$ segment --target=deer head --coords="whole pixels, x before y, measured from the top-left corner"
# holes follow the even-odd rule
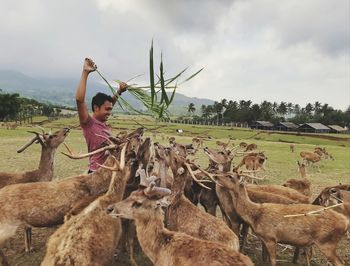
[[[121,217],[127,219],[141,219],[141,220],[149,218],[153,213],[161,211],[161,207],[168,207],[169,203],[166,198],[172,193],[169,189],[157,187],[155,182],[153,181],[145,188],[132,192],[128,198],[115,204],[111,205],[107,208],[107,213],[113,217]]]
[[[34,143],[40,143],[43,148],[49,148],[54,149],[58,147],[61,143],[63,143],[66,137],[70,130],[69,128],[64,128],[52,133],[46,133],[43,131],[42,135],[37,132],[33,131],[28,131],[29,133],[33,133],[35,136],[20,148],[16,151],[19,153],[23,152],[26,149]]]

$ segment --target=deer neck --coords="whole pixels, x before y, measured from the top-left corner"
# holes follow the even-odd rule
[[[299,168],[300,173],[301,177],[302,178],[306,179],[306,172],[305,167],[301,167],[303,168]]]
[[[165,161],[161,160],[159,162],[159,168],[158,172],[159,176],[161,179],[161,181],[160,186],[162,187],[166,187],[167,172],[168,168],[166,165]]]
[[[163,219],[164,219],[163,215],[160,210],[155,210],[153,215],[152,214],[146,218],[142,219],[135,219],[136,230],[138,239],[142,248],[146,255],[150,258],[153,263],[157,260],[157,257],[161,251],[165,246],[172,238],[173,234],[171,232],[164,228]]]
[[[110,185],[107,192],[103,198],[103,202],[105,207],[106,207],[111,204],[114,203],[121,201],[123,198],[127,180],[129,179],[131,172],[131,170],[129,166],[125,166],[128,168],[126,170],[122,171],[118,171],[117,175],[111,180]]]
[[[240,217],[246,222],[253,227],[254,223],[254,217],[258,215],[260,212],[260,205],[251,201],[248,195],[246,188],[242,185],[238,185],[236,190],[233,194],[231,191],[231,194],[234,198],[235,200],[236,210]]]
[[[57,148],[52,148],[42,147],[41,153],[41,157],[38,169],[37,179],[43,181],[51,181],[53,177],[54,173],[54,160],[56,149]]]
[[[172,205],[176,205],[184,194],[184,190],[186,183],[186,178],[187,174],[189,174],[187,170],[184,170],[186,171],[182,174],[176,174],[174,177],[174,179],[171,190],[172,191],[170,196],[169,198]]]
[[[101,167],[98,170],[93,173],[89,175],[85,182],[90,191],[91,195],[99,195],[106,192],[108,188],[111,181],[112,171]],[[112,167],[114,163],[114,160],[112,156],[108,156],[104,164],[106,166]]]

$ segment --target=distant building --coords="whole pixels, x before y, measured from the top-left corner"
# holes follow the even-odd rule
[[[330,129],[330,133],[345,133],[347,132],[347,128],[344,128],[338,125],[328,125],[328,126]]]
[[[269,130],[273,130],[274,128],[274,124],[270,123],[272,122],[266,121],[257,121],[253,122],[250,126],[251,129],[256,129]]]
[[[306,123],[298,127],[298,131],[300,132],[315,133],[328,133],[330,132],[330,128],[320,123]]]
[[[281,131],[297,131],[297,130],[299,126],[291,122],[281,122],[276,125],[275,124],[275,129]]]

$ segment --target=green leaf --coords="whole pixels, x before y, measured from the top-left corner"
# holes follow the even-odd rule
[[[168,82],[165,84],[165,87],[170,84],[175,80],[181,76],[188,68],[186,68],[183,70],[175,76],[174,77],[167,80],[164,82]]]
[[[171,96],[169,103],[169,106],[171,104],[174,98],[177,86],[177,82],[176,81],[175,87]]]
[[[161,104],[162,104],[164,100],[167,106],[168,104],[169,106],[169,99],[166,92],[165,87],[164,77],[163,66],[162,53],[161,55],[160,72],[160,76],[161,92],[162,97],[161,95],[160,105]]]
[[[110,89],[113,95],[116,93],[115,89],[113,88],[107,80],[107,79],[103,77],[101,73],[96,69],[96,71],[105,82],[106,82]]]
[[[154,75],[154,70],[153,53],[153,40],[152,40],[150,52],[150,61],[149,65],[150,71],[150,82],[151,94],[151,98],[152,104],[151,104],[153,107],[154,101],[156,101],[157,96],[155,92]]]
[[[204,68],[202,68],[195,73],[189,77],[185,80],[180,83],[179,85],[180,85],[188,81],[194,77],[201,72]]]

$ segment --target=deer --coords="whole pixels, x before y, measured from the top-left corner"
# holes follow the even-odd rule
[[[195,137],[193,139],[192,137],[192,142],[193,146],[197,148],[198,149],[203,146],[203,139]]]
[[[270,262],[272,266],[276,265],[276,244],[279,243],[291,244],[300,247],[307,247],[315,244],[333,265],[344,265],[344,261],[336,254],[336,249],[337,245],[349,228],[349,222],[343,215],[331,210],[327,210],[323,211],[319,206],[308,204],[293,204],[289,205],[268,203],[259,204],[252,202],[249,198],[247,190],[238,173],[230,176],[226,175],[216,176],[218,182],[230,190],[231,195],[235,200],[235,205],[237,212],[243,220],[247,222],[255,233],[263,242],[269,254]],[[311,212],[318,212],[320,215],[312,215]]]
[[[316,153],[318,155],[322,158],[326,159],[330,159],[334,160],[333,156],[329,154],[326,150],[326,148],[316,147],[314,149],[314,153]]]
[[[264,166],[268,158],[267,157],[264,153],[265,152],[261,152],[257,153],[250,153],[244,156],[240,163],[233,169],[237,171],[240,167],[245,166],[247,170],[256,171],[261,170],[259,169],[265,170],[265,168]]]
[[[18,148],[17,153],[21,153],[29,147],[34,143],[40,143],[41,147],[41,156],[38,168],[34,170],[18,173],[10,173],[0,172],[0,189],[8,185],[22,183],[36,182],[45,181],[51,181],[54,175],[54,161],[55,153],[59,145],[64,142],[65,139],[69,132],[69,128],[64,128],[57,131],[52,134],[45,133],[41,134],[33,131],[28,131],[36,135],[31,139],[19,149]]]
[[[350,191],[346,190],[343,190],[336,186],[334,187],[330,187],[324,188],[314,201],[313,204],[317,205],[326,206],[324,207],[332,206],[337,204],[344,203],[338,207],[334,208],[334,210],[345,215],[349,220],[350,218]]]
[[[181,232],[171,231],[164,227],[164,214],[161,207],[168,207],[169,203],[165,198],[171,194],[170,189],[156,187],[154,180],[148,187],[132,192],[128,198],[109,207],[107,211],[112,217],[130,219],[134,220],[136,225],[137,235],[142,249],[155,266],[172,265],[253,265],[250,259],[237,251],[235,251],[220,243],[199,239]]]
[[[171,145],[174,141],[175,143],[175,137],[169,137],[168,140]]]
[[[226,150],[230,142],[230,138],[228,141],[229,142],[223,142],[218,140],[217,142],[216,140],[216,143],[217,147],[223,149],[221,150]]]
[[[303,151],[301,152],[300,153],[301,158],[302,156],[303,163],[304,161],[307,165],[311,163],[314,165],[320,161],[322,157],[317,154],[313,152],[309,152]]]
[[[43,135],[33,131],[28,132],[36,135],[20,148],[16,152],[21,153],[34,143],[40,143],[41,147],[41,157],[38,168],[39,169],[18,173],[10,173],[0,172],[0,189],[8,185],[23,183],[39,182],[43,182],[52,181],[54,174],[54,159],[56,150],[61,143],[63,143],[66,137],[70,130],[69,128],[64,128],[57,131],[52,134],[46,133],[43,130]],[[30,242],[31,240],[31,228],[26,226],[25,229],[25,252],[31,252]]]
[[[239,147],[241,148],[245,148],[249,145],[245,142],[240,142]]]
[[[252,151],[257,149],[257,144],[253,143],[250,144],[245,147],[245,152]]]
[[[184,190],[187,180],[191,178],[196,180],[196,182],[200,183],[195,177],[188,162],[182,157],[177,154],[172,148],[166,149],[159,144],[155,145],[155,149],[164,149],[165,158],[164,159],[167,165],[172,171],[174,180],[171,188],[172,190],[169,200],[170,204],[166,213],[166,221],[167,227],[171,230],[183,232],[197,238],[221,243],[234,250],[238,250],[239,248],[238,238],[228,227],[223,221],[200,210],[184,196]]]
[[[311,196],[311,183],[306,177],[306,166],[304,162],[301,162],[297,161],[298,167],[298,171],[300,172],[301,178],[302,179],[288,179],[283,185],[283,186],[288,187],[294,189],[299,192],[310,198]]]
[[[29,183],[17,184],[5,187],[0,190],[0,248],[5,244],[5,241],[14,235],[19,226],[36,227],[49,227],[63,223],[65,215],[72,209],[82,201],[85,202],[87,198],[91,202],[95,199],[106,192],[111,179],[110,170],[100,168],[93,173],[69,177],[58,181]],[[88,154],[75,155],[69,154],[65,154],[73,159],[85,158],[92,154],[103,152],[109,150],[112,154],[107,157],[104,166],[112,166],[114,161],[112,155],[117,155],[120,149],[120,145],[126,140],[120,140],[119,144],[111,144]],[[139,143],[140,132],[136,129],[135,133],[130,133],[127,141]],[[0,249],[0,259],[6,262],[6,259]],[[136,145],[128,145],[128,149],[130,149]],[[15,206],[21,206],[20,209]]]
[[[115,250],[121,237],[122,231],[121,220],[113,218],[106,213],[106,209],[110,204],[118,202],[122,200],[127,180],[129,179],[132,171],[131,158],[125,166],[125,153],[127,144],[125,144],[121,152],[120,163],[115,160],[114,167],[100,166],[113,171],[110,184],[107,193],[99,197],[88,205],[84,210],[77,215],[73,216],[51,235],[47,244],[47,249],[46,254],[41,264],[42,266],[57,265],[108,265],[112,261]]]
[[[296,144],[292,143],[288,146],[290,147],[290,150],[293,154],[295,150],[295,145]]]

